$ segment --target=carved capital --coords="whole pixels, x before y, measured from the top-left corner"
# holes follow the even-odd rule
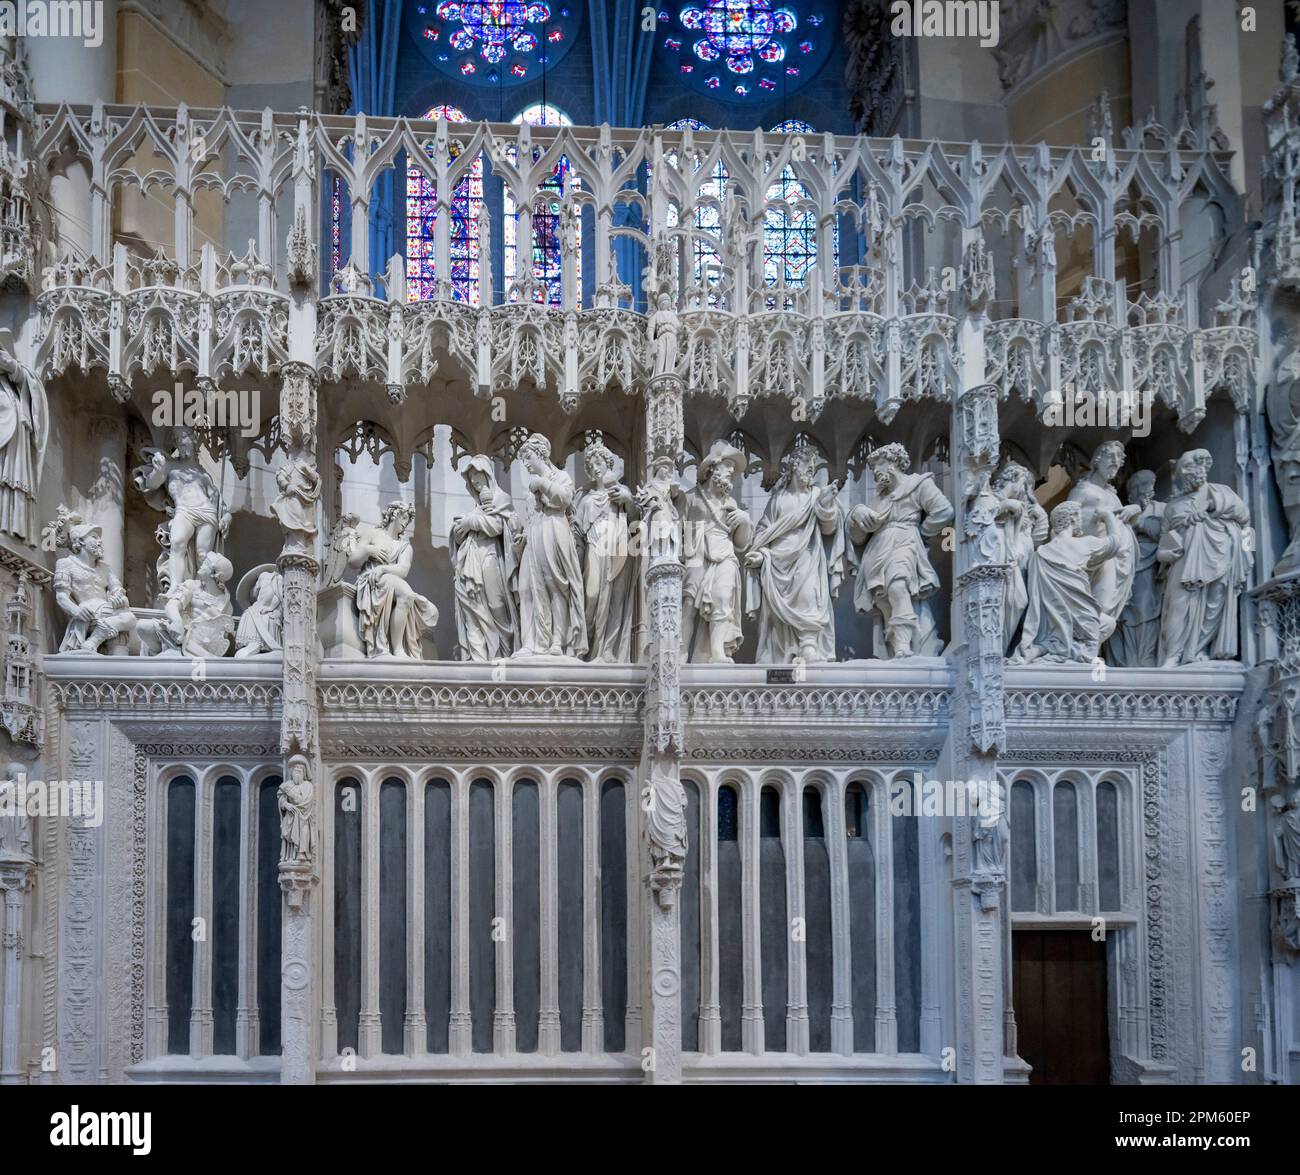
[[[316,431],[318,375],[311,365],[296,361],[284,363],[282,370],[282,382],[279,414],[282,432],[290,446],[314,451]]]

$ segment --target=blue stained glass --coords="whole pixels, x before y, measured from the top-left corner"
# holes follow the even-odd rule
[[[576,32],[581,13],[566,7],[557,10],[542,0],[445,0],[433,7],[432,17],[426,4],[408,8],[404,18],[421,44],[447,43],[456,56],[429,54],[434,63],[478,84],[529,79],[549,63],[538,51],[545,41],[566,51]]]

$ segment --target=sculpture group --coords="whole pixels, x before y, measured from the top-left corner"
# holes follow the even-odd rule
[[[943,651],[931,600],[941,585],[928,546],[951,529],[955,511],[930,472],[912,473],[906,448],[891,442],[868,453],[874,496],[845,510],[837,482],[818,485],[819,458],[811,446],[797,446],[783,463],[761,517],[755,520],[737,503],[737,481],[748,469],[744,452],[719,439],[699,463],[694,487],[679,485],[671,460],[659,459],[635,493],[617,477],[615,456],[596,435],[584,446],[582,487],[553,461],[548,439],[533,433],[517,449],[530,505],[522,518],[486,455],[472,455],[461,467],[472,508],[452,521],[450,539],[458,655],[469,662],[547,656],[614,664],[633,661],[633,616],[641,585],[638,557],[681,559],[683,566],[682,656],[693,663],[731,663],[744,641],[746,618],[754,622],[757,663],[814,663],[836,658],[834,601],[847,574],[855,574],[853,606],[874,621],[876,655],[894,659]],[[1114,486],[1125,460],[1122,444],[1109,440],[1095,450],[1088,470],[1049,515],[1035,498],[1033,474],[1014,461],[980,474],[966,504],[963,535],[975,560],[1006,567],[1002,633],[1011,662],[1089,663],[1105,655],[1115,666],[1169,666],[1237,656],[1238,604],[1254,554],[1247,505],[1231,488],[1210,481],[1211,454],[1193,449],[1173,464],[1173,496],[1157,502],[1155,472],[1139,469],[1126,480],[1127,505]],[[234,568],[220,549],[230,517],[187,429],[178,429],[172,453],[150,452],[133,481],[149,502],[165,511],[157,609],[132,610],[118,578],[103,564],[101,530],[64,509],[47,530],[69,553],[55,567],[54,596],[69,620],[60,651],[123,651],[133,633],[143,656],[247,657],[280,650],[283,579],[271,563],[245,573],[234,593],[242,612],[236,625],[229,586]],[[438,607],[411,586],[413,506],[394,501],[373,524],[345,514],[331,536],[328,583],[356,573],[348,589],[362,655],[420,659],[424,637],[438,624]],[[313,463],[300,460],[281,467],[273,510],[284,535],[284,554],[312,554],[321,481]]]

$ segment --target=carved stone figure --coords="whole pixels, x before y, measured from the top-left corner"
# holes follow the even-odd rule
[[[234,571],[230,562],[218,552],[208,552],[199,563],[197,576],[180,584],[169,593],[164,609],[165,619],[141,621],[138,629],[143,655],[154,655],[179,649],[183,655],[196,658],[223,657],[229,651],[230,639],[235,627],[227,584]]]
[[[71,554],[58,560],[52,579],[56,602],[69,620],[59,651],[99,652],[103,644],[133,630],[137,623],[121,583],[113,572],[102,564],[102,529],[98,525],[84,524],[76,514],[67,514],[61,507],[59,523],[53,524],[56,531],[66,530],[66,544]]]
[[[647,535],[647,552],[653,558],[671,559],[680,557],[681,551],[680,533],[681,513],[685,503],[685,496],[674,475],[674,463],[671,457],[661,454],[653,459],[650,478],[636,490],[635,499],[641,514],[643,533]]]
[[[302,755],[293,755],[288,762],[289,777],[282,782],[277,791],[281,833],[280,867],[301,867],[313,864],[316,857],[316,835],[314,805],[314,784],[310,777],[308,759]]]
[[[1123,506],[1112,484],[1125,462],[1124,450],[1119,441],[1106,441],[1097,447],[1092,458],[1090,472],[1072,487],[1067,500],[1080,504],[1083,533],[1101,540],[1110,533],[1103,516],[1109,514],[1126,523],[1136,516],[1141,508],[1137,505]],[[1104,643],[1109,638],[1130,595],[1138,555],[1137,540],[1132,528],[1121,528],[1114,552],[1093,566],[1090,573],[1095,597],[1101,610],[1100,642]]]
[[[820,489],[815,483],[817,454],[810,448],[800,448],[788,459],[745,556],[747,612],[760,618],[756,662],[781,663],[834,660],[835,650],[833,602],[842,581],[844,561],[843,510],[837,500],[839,485],[833,482]]]
[[[1295,348],[1283,358],[1269,387],[1266,404],[1272,442],[1271,449],[1275,476],[1289,528],[1289,542],[1273,570],[1273,576],[1285,576],[1300,571],[1300,348]]]
[[[407,581],[413,558],[413,549],[405,534],[414,517],[414,507],[398,500],[385,506],[380,525],[363,524],[358,528],[348,556],[349,566],[361,569],[356,581],[356,606],[362,643],[367,657],[386,655],[402,658],[422,659],[421,635],[438,623],[438,609],[427,598],[414,591]]]
[[[1033,495],[1034,476],[1028,469],[1014,462],[1008,462],[998,473],[993,482],[993,489],[1000,503],[996,521],[1002,533],[1002,547],[1009,569],[1003,607],[1003,631],[1007,652],[1013,648],[1017,632],[1028,604],[1026,577],[1029,561],[1035,548],[1047,539],[1049,532],[1048,515]]]
[[[4,329],[0,334],[0,530],[34,547],[37,539],[36,499],[48,425],[48,413],[43,385],[35,375],[14,357],[12,334]]]
[[[718,439],[701,462],[697,474],[697,486],[688,497],[685,510],[683,548],[685,571],[684,575],[681,647],[684,660],[708,663],[730,663],[743,640],[740,553],[744,552],[753,536],[754,526],[748,514],[738,506],[734,497],[735,478],[744,473],[748,463],[745,453]]]
[[[6,766],[4,776],[0,781],[0,858],[30,858],[32,854],[32,839],[31,820],[27,808],[26,784],[27,774],[21,763],[9,762]]]
[[[133,480],[151,506],[168,513],[169,559],[167,591],[195,576],[202,558],[216,548],[229,529],[230,515],[222,503],[218,487],[197,458],[193,435],[187,427],[175,429],[175,451],[169,459],[162,451],[146,450],[149,463],[134,470]]]
[[[1233,659],[1238,652],[1238,601],[1253,559],[1253,536],[1248,508],[1239,496],[1226,486],[1207,482],[1213,459],[1207,450],[1197,449],[1184,454],[1175,465],[1175,493],[1165,505],[1162,529],[1155,558],[1167,568],[1157,656],[1161,667],[1212,659]]]
[[[678,318],[669,290],[663,290],[657,295],[651,330],[654,345],[652,375],[657,376],[674,373],[676,369],[678,349],[677,338],[679,326]]]
[[[1082,520],[1083,508],[1077,501],[1065,501],[1054,508],[1049,518],[1051,538],[1033,553],[1027,570],[1028,604],[1021,643],[1011,661],[1019,663],[1042,659],[1064,663],[1093,661],[1098,655],[1104,618],[1094,583],[1094,572],[1101,563],[1114,557],[1127,530],[1112,511],[1103,510],[1097,513],[1107,537],[1098,538],[1085,533]]]
[[[602,443],[594,440],[583,449],[588,483],[576,500],[574,527],[579,542],[584,568],[584,590],[589,660],[593,662],[629,662],[635,578],[635,563],[629,548],[629,519],[638,512],[631,491],[616,479],[613,453]]]
[[[925,643],[918,642],[921,627],[916,604],[937,591],[940,581],[928,557],[923,540],[937,536],[954,518],[954,508],[937,486],[932,473],[909,474],[910,458],[901,444],[893,443],[874,449],[867,459],[880,498],[875,505],[858,504],[848,513],[848,538],[855,548],[864,545],[853,598],[858,612],[878,611],[882,618],[889,657],[903,657],[918,653],[938,653],[932,632]]]
[[[272,564],[263,564],[253,569],[242,578],[236,589],[235,598],[243,610],[236,630],[237,659],[282,650],[282,612],[283,578]]]
[[[1005,873],[1010,836],[1009,823],[1002,786],[998,781],[971,780],[968,784],[969,810],[971,822],[972,848],[972,869],[974,873],[997,877]]]
[[[451,538],[458,643],[462,658],[474,661],[492,661],[512,655],[519,639],[519,623],[516,599],[522,529],[508,494],[497,485],[491,459],[482,454],[471,457],[461,472],[475,505],[467,514],[453,518]]]
[[[1138,505],[1141,511],[1129,521],[1137,539],[1138,551],[1131,594],[1107,647],[1108,658],[1113,665],[1124,667],[1155,666],[1160,625],[1161,592],[1158,581],[1164,570],[1156,559],[1165,505],[1155,499],[1156,474],[1150,470],[1138,470],[1128,480],[1126,489],[1130,505]]]
[[[300,459],[283,466],[277,471],[276,478],[280,494],[269,506],[285,533],[285,549],[297,552],[311,552],[317,530],[316,506],[321,490],[320,475],[315,465],[308,460]]]
[[[527,487],[535,505],[526,522],[525,539],[519,574],[519,599],[521,622],[521,647],[516,654],[581,656],[587,652],[588,644],[584,608],[584,587],[581,566],[569,517],[574,497],[574,484],[566,472],[552,464],[549,440],[535,433],[522,446],[519,455],[528,473]]]

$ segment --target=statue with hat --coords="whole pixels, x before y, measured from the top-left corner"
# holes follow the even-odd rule
[[[740,555],[753,539],[753,521],[734,499],[735,479],[748,468],[745,453],[723,440],[716,440],[698,467],[697,486],[690,492],[685,505],[683,534],[684,580],[683,584],[682,651],[686,661],[708,663],[730,663],[743,640]]]
[[[242,577],[236,589],[235,599],[242,609],[236,632],[236,658],[244,658],[282,650],[282,610],[283,579],[274,564],[266,563],[255,567]]]
[[[52,584],[56,601],[69,620],[59,652],[99,652],[104,644],[132,631],[137,623],[120,580],[103,562],[102,528],[98,525],[84,523],[80,516],[60,505],[57,520],[46,528],[43,537],[50,539],[53,546],[66,546],[70,554],[57,560]]]
[[[43,385],[36,375],[16,358],[12,331],[0,328],[0,530],[31,546],[36,544],[36,497],[48,430],[48,411]]]
[[[475,506],[467,513],[453,518],[451,530],[451,555],[453,567],[457,637],[462,658],[487,663],[513,654],[520,634],[516,597],[522,529],[509,494],[498,486],[491,458],[480,453],[469,458],[461,472]]]
[[[163,617],[142,619],[138,629],[142,656],[178,653],[193,658],[224,657],[229,649],[230,639],[235,627],[227,584],[233,573],[232,564],[218,552],[208,552],[200,562],[196,576],[174,587],[166,598]]]

